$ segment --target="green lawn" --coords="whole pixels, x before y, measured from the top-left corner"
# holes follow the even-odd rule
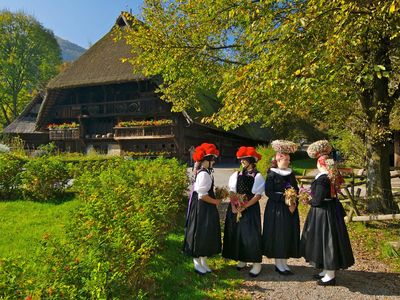
[[[215,258],[209,259],[209,266],[214,272],[203,276],[198,275],[194,271],[192,258],[182,253],[181,250],[183,242],[183,225],[173,233],[169,234],[166,238],[166,243],[164,248],[156,256],[151,259],[149,269],[146,273],[147,284],[146,282],[147,296],[151,299],[189,299],[193,300],[202,299],[251,299],[250,295],[246,293],[239,293],[240,286],[244,282],[245,274],[249,269],[239,272],[235,268],[236,262],[224,259],[219,255]]]
[[[44,236],[49,235],[60,237],[64,236],[64,225],[70,216],[70,212],[77,208],[79,203],[76,199],[59,204],[45,203],[40,203],[28,201],[18,201],[0,202],[0,230],[1,234],[0,245],[0,258],[15,257],[19,256],[30,259],[40,255],[40,242]]]

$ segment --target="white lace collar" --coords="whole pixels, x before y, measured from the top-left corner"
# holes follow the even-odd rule
[[[328,175],[328,171],[324,171],[319,173],[315,176],[315,180],[316,179],[323,175]]]
[[[271,168],[271,172],[272,171],[282,176],[286,176],[291,174],[292,173],[292,169],[291,168],[283,169],[275,168]]]

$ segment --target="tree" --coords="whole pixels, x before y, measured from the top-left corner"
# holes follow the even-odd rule
[[[193,107],[200,109],[199,94],[206,90],[215,90],[222,108],[204,120],[228,129],[253,121],[261,121],[267,126],[276,126],[291,120],[308,120],[327,130],[341,128],[347,124],[356,124],[366,146],[366,160],[369,206],[372,211],[392,212],[397,210],[391,191],[389,164],[389,142],[391,134],[389,127],[390,113],[400,94],[399,84],[394,79],[399,72],[399,65],[396,61],[399,56],[400,0],[387,1],[373,0],[333,0],[329,1],[313,0],[229,0],[173,1],[147,0],[143,8],[143,22],[131,17],[133,29],[123,33],[134,54],[128,59],[135,69],[149,76],[162,75],[163,83],[159,89],[166,101],[172,102],[176,111]]]
[[[5,10],[0,12],[0,108],[4,125],[8,124],[18,116],[32,93],[39,89],[43,89],[48,80],[57,73],[56,67],[61,63],[61,52],[56,40],[52,32],[46,29],[37,21],[33,17],[20,13],[13,13]]]

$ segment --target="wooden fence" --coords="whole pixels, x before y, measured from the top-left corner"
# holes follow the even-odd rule
[[[356,175],[353,171],[345,170],[347,171],[342,173],[343,177],[346,179],[346,183],[342,187],[341,191],[339,195],[339,199],[345,208],[346,210],[346,216],[345,218],[346,222],[355,221],[366,221],[387,220],[400,219],[400,214],[372,215],[361,215],[359,208],[360,203],[366,203],[367,199],[365,197],[361,197],[361,187],[366,185],[366,175]],[[299,185],[305,184],[309,184],[316,178],[313,176],[308,176],[305,175],[301,176],[296,176]],[[400,191],[398,192],[394,192],[393,195],[398,206],[400,211]],[[397,170],[396,174],[391,175],[391,178],[400,178],[400,171]]]

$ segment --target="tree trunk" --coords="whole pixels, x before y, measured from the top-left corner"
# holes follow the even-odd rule
[[[390,152],[388,144],[375,143],[370,140],[367,140],[367,191],[368,205],[367,209],[372,212],[379,213],[377,212],[386,213],[393,213],[399,211],[393,199],[390,174]]]

